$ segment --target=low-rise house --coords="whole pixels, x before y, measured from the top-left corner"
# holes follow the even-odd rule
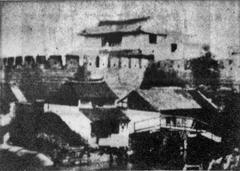
[[[210,116],[216,114],[217,109],[215,105],[200,92],[193,90],[189,91],[179,87],[154,87],[150,89],[138,89],[131,92],[123,98],[118,101],[119,106],[126,109],[124,112],[130,120],[128,130],[129,128],[129,138],[131,149],[135,152],[134,156],[138,159],[144,159],[163,163],[171,161],[175,161],[179,164],[182,162],[187,163],[195,162],[211,153],[206,147],[210,144],[215,147],[222,141],[221,137],[216,134],[216,131],[211,128]]]
[[[119,106],[124,108],[128,108],[127,116],[131,119],[131,115],[136,115],[136,113],[141,113],[145,112],[146,114],[150,112],[158,112],[160,116],[140,120],[134,123],[134,132],[141,131],[152,131],[157,129],[164,128],[175,130],[184,131],[191,131],[195,132],[198,130],[205,130],[209,131],[208,122],[212,115],[216,114],[216,109],[214,105],[206,98],[204,98],[202,94],[194,94],[193,90],[190,92],[182,88],[178,87],[154,87],[150,89],[138,89],[131,92],[125,97],[118,101]],[[221,141],[217,136],[216,141]],[[208,138],[206,134],[201,134]],[[198,98],[195,97],[198,95]]]
[[[116,107],[115,102],[117,97],[108,86],[104,81],[70,81],[72,82],[67,82],[61,86],[59,90],[52,96],[48,99],[45,105],[45,111],[53,112],[60,116],[63,121],[67,123],[70,128],[81,135],[92,146],[113,146],[111,147],[128,146],[128,134],[127,125],[129,121],[128,117],[118,108]]]

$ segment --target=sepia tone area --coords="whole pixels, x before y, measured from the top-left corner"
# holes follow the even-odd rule
[[[206,1],[127,1],[123,0],[95,1],[28,1],[0,2],[0,33],[0,169],[7,170],[42,170],[143,170],[238,170],[240,166],[240,107],[240,1]]]

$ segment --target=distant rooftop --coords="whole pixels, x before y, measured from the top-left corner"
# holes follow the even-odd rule
[[[150,20],[150,17],[141,17],[139,18],[135,18],[123,20],[104,20],[100,21],[96,27],[87,28],[82,31],[79,35],[86,36],[100,36],[106,34],[111,34],[115,33],[122,34],[137,34],[141,33],[148,34],[154,34],[162,36],[166,36],[166,30],[162,29],[162,27],[154,25],[156,24]]]
[[[122,20],[103,20],[99,22],[98,26],[109,25],[117,25],[130,24],[134,24],[139,22],[148,21],[146,20],[150,19],[149,15],[148,17],[135,18]]]

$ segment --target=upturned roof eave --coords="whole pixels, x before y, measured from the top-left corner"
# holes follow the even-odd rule
[[[158,33],[154,32],[146,31],[142,29],[138,29],[140,30],[126,31],[115,31],[109,32],[93,33],[88,33],[82,32],[77,34],[80,36],[91,37],[99,37],[107,35],[116,34],[128,35],[131,34],[153,34],[159,36],[167,37],[168,34],[166,33]]]

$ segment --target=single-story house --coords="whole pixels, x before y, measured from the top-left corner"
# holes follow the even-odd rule
[[[74,131],[81,135],[88,143],[91,147],[102,146],[108,146],[115,147],[128,146],[128,126],[129,118],[118,108],[89,108],[81,109],[77,106],[72,106],[52,104],[45,104],[44,109],[45,112],[53,112],[60,116],[63,121]]]
[[[110,88],[104,81],[100,80],[101,81],[69,81],[63,84],[57,92],[47,99],[44,109],[46,111],[53,112],[60,116],[64,122],[66,122],[70,128],[81,135],[92,146],[112,146],[116,147],[128,145],[128,138],[127,127],[129,119],[120,109],[116,107],[115,102],[117,98],[115,94]]]
[[[154,87],[150,89],[137,89],[132,91],[127,95],[118,101],[118,106],[122,107],[126,107],[129,109],[138,110],[151,111],[160,112],[165,115],[186,116],[192,117],[198,119],[202,121],[207,121],[210,115],[217,110],[213,104],[209,102],[205,96],[201,94],[201,96],[197,92],[194,94],[193,90],[189,91],[185,89],[178,87]]]
[[[127,108],[126,113],[129,118],[133,122],[133,117],[139,119],[135,119],[135,123],[130,125],[134,125],[133,132],[142,131],[153,131],[161,128],[165,128],[179,130],[184,130],[193,131],[193,129],[204,130],[213,133],[217,133],[216,130],[210,130],[210,124],[209,119],[217,112],[216,106],[207,99],[203,94],[199,94],[199,92],[193,92],[193,90],[189,91],[185,89],[178,87],[154,87],[150,89],[139,89],[131,91],[130,93],[118,101],[118,105],[123,108]],[[144,118],[150,114],[155,113],[156,118],[152,117]],[[210,137],[207,134],[202,135],[208,138]],[[159,113],[159,116],[156,115]]]

